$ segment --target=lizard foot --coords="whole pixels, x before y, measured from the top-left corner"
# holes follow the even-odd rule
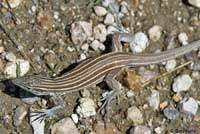
[[[30,121],[33,122],[38,122],[42,123],[46,118],[53,116],[53,112],[52,114],[51,109],[39,109],[41,110],[31,111],[30,114]]]
[[[53,116],[59,111],[61,111],[59,110],[63,108],[63,106],[62,105],[58,105],[58,106],[53,107],[49,109],[43,109],[32,111],[30,113],[30,121],[32,122],[39,121],[40,123],[44,121],[45,119]]]
[[[105,116],[105,115],[109,115],[109,109],[110,103],[115,99],[113,98],[117,97],[117,101],[119,104],[119,100],[118,96],[114,90],[110,91],[106,96],[104,96],[101,100],[103,103],[100,108],[99,111],[101,114]]]

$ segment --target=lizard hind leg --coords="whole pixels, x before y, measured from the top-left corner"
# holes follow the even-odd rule
[[[101,113],[105,115],[105,114],[109,115],[109,107],[111,102],[114,98],[118,97],[121,92],[122,85],[115,79],[117,75],[121,72],[121,69],[116,69],[118,70],[114,70],[109,73],[105,78],[105,80],[107,84],[107,85],[113,90],[109,92],[106,96],[101,99],[103,102],[103,103],[99,110]]]

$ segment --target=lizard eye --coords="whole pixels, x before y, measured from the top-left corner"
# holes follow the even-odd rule
[[[28,84],[31,86],[35,86],[41,84],[41,81],[38,79],[34,77],[32,77],[30,76],[28,81],[30,82]]]

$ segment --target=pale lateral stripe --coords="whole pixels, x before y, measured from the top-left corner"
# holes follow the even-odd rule
[[[129,57],[129,55],[118,55],[111,57],[107,57],[107,60],[106,57],[103,61],[99,61],[92,65],[93,66],[88,66],[88,68],[87,68],[83,71],[79,73],[78,73],[71,77],[66,77],[69,76],[64,74],[66,78],[63,78],[59,80],[59,81],[55,79],[47,80],[46,81],[45,76],[42,80],[40,76],[39,79],[43,82],[47,82],[49,85],[50,83],[53,84],[60,82],[67,81],[72,81],[80,79],[84,77],[84,75],[87,75],[87,73],[92,73],[91,70],[94,70],[95,72],[94,67],[97,68],[98,68],[98,66],[102,67],[101,66],[103,62],[104,64],[109,61],[110,62],[114,61],[113,60],[115,61],[119,59],[123,58],[125,59]]]
[[[85,64],[81,64],[83,65],[78,69],[74,68],[76,69],[71,71],[73,72],[70,73],[75,73],[76,75],[76,71],[77,72],[83,68],[89,66],[91,68],[96,64],[92,64],[96,62],[96,61],[100,62],[98,60],[102,61],[103,59],[104,61],[105,57],[109,57],[107,56],[112,57],[116,55],[115,53],[117,52],[112,52],[101,56],[99,56],[95,58],[91,61]],[[57,78],[55,78],[55,80],[62,79],[64,76],[65,78],[65,75],[63,75]],[[66,76],[70,74],[68,74],[66,73]]]
[[[78,85],[71,87],[66,87],[64,84],[63,88],[59,88],[61,87],[55,85],[53,88],[55,89],[49,89],[48,85],[47,87],[37,86],[30,87],[38,90],[42,90],[46,91],[44,90],[49,91],[53,90],[57,91],[55,90],[62,91],[66,91],[75,90],[77,87],[77,91],[80,87],[82,90],[82,87],[81,86],[86,83],[90,81],[91,83],[92,81],[90,80],[94,80],[95,81],[99,79],[100,78],[102,77],[98,77],[101,75],[107,72],[115,69],[124,67],[124,65],[118,65],[120,66],[115,66],[102,71],[103,72],[97,73],[99,74],[95,76],[90,78],[91,79],[88,79],[82,83]]]
[[[68,72],[67,72],[61,76],[54,78],[49,78],[41,76],[37,75],[39,76],[36,76],[37,78],[42,80],[43,81],[52,81],[52,79],[54,83],[55,80],[62,79],[67,76],[67,78],[67,79],[72,77],[72,78],[76,76],[77,75],[79,74],[77,72],[84,68],[85,67],[90,66],[88,67],[92,67],[96,64],[93,64],[93,62],[97,62],[95,61],[106,59],[103,57],[110,55],[112,58],[112,55],[115,53],[110,53],[100,56],[94,58],[94,60],[90,61],[85,64],[81,63],[78,65],[73,69]],[[69,75],[73,75],[74,76],[71,76]],[[89,65],[92,64],[92,66]],[[83,73],[82,71],[81,73]],[[72,74],[76,74],[74,75]],[[69,78],[68,76],[69,76],[70,76]]]
[[[68,81],[72,80],[73,81],[75,79],[79,79],[83,76],[84,77],[83,75],[88,75],[85,73],[91,73],[91,69],[92,70],[95,68],[101,67],[102,63],[105,64],[107,63],[105,62],[109,62],[107,61],[112,62],[114,59],[114,61],[119,59],[124,58],[124,59],[128,58],[128,55],[114,55],[116,56],[108,57],[106,58],[93,64],[91,65],[93,66],[88,66],[88,68],[87,68],[83,71],[78,73],[74,73],[76,74],[70,77],[67,76],[69,75],[65,75],[65,77],[59,80],[55,79],[55,82],[62,82],[64,80],[70,80]]]
[[[77,68],[76,67],[70,71],[68,72],[67,72],[61,76],[56,78],[48,78],[40,76],[35,76],[42,81],[46,81],[50,82],[55,83],[55,80],[61,79],[61,82],[65,76],[66,77],[68,78],[65,78],[65,80],[75,78],[73,77],[77,77],[77,75],[81,75],[78,73],[84,73],[84,71],[77,73],[75,72],[77,72],[83,68],[87,66],[89,66],[89,68],[87,68],[84,70],[89,69],[96,65],[96,63],[95,64],[92,63],[97,61],[98,61],[98,62],[97,63],[99,62],[98,60],[101,58],[102,58],[102,60],[100,60],[101,62],[103,62],[101,61],[105,59],[104,57],[106,56],[110,56],[110,58],[113,58],[117,55],[114,55],[114,57],[110,54],[112,53],[108,53],[111,55],[108,55],[108,54],[100,56],[93,60],[85,64],[80,63],[83,65],[79,68]],[[76,66],[78,67],[80,65]],[[89,65],[92,64],[91,66]],[[112,54],[114,54],[113,52]],[[123,54],[124,56],[124,53]],[[73,75],[74,74],[76,75]],[[71,75],[73,76],[70,76]]]
[[[78,83],[85,80],[83,79],[87,79],[88,76],[90,79],[90,75],[92,75],[96,72],[99,72],[103,70],[103,68],[107,67],[105,66],[110,66],[114,64],[117,64],[115,65],[119,64],[123,64],[123,61],[127,62],[125,61],[127,60],[118,60],[114,62],[109,61],[111,62],[108,62],[108,64],[104,64],[100,66],[100,67],[96,69],[92,72],[90,72],[86,75],[80,77],[82,78],[75,80],[71,81],[73,80],[68,80],[60,82],[58,82],[55,84],[49,83],[47,82],[43,83],[45,82],[41,83],[40,87],[41,86],[47,86],[51,88],[52,87],[57,86],[61,86],[59,85],[64,86],[62,85],[67,86],[69,86],[73,84]],[[125,66],[124,64],[123,66]]]

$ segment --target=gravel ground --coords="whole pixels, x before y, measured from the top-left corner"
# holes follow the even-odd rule
[[[113,0],[81,0],[31,0],[27,1],[19,0],[9,0],[11,8],[8,8],[7,0],[2,0],[0,7],[0,20],[2,27],[0,30],[0,72],[1,78],[6,77],[9,79],[13,77],[39,73],[46,76],[51,77],[63,74],[63,70],[71,64],[79,62],[87,58],[107,53],[107,49],[111,44],[108,33],[116,30],[112,25],[119,25],[116,20],[116,13],[108,7],[107,8],[105,3]],[[86,90],[79,92],[70,93],[63,96],[66,103],[66,108],[55,117],[45,121],[45,133],[57,134],[72,133],[97,134],[106,133],[104,134],[125,133],[135,134],[152,133],[160,134],[169,133],[200,133],[200,111],[198,108],[200,104],[200,76],[199,67],[195,67],[191,65],[185,66],[149,84],[142,88],[138,83],[132,84],[136,81],[140,81],[157,76],[187,62],[186,58],[182,57],[162,64],[136,68],[127,69],[119,76],[119,80],[123,83],[123,92],[120,96],[120,104],[113,103],[110,109],[110,116],[106,122],[103,120],[103,116],[97,112],[102,94],[110,89],[104,83]],[[141,48],[142,53],[153,53],[181,46],[200,39],[200,1],[196,0],[194,4],[189,0],[178,0],[174,1],[166,0],[119,0],[115,3],[120,9],[117,15],[121,22],[124,29],[134,34],[136,39],[138,34],[140,42],[145,44],[144,50]],[[8,80],[0,83],[0,132],[6,134],[28,134],[33,132],[32,128],[29,122],[29,115],[28,113],[30,108],[45,108],[53,106],[51,99],[32,96],[23,90],[15,86]],[[128,48],[128,44],[124,43],[124,51],[129,51],[138,52],[141,49]],[[16,63],[20,64],[21,72],[16,73],[17,67]],[[195,55],[190,54],[189,57],[193,58],[200,55],[200,51]],[[84,107],[86,107],[86,112],[82,114]],[[3,27],[10,36],[6,35]],[[11,37],[15,43],[11,42]],[[89,116],[87,112],[90,108]]]

